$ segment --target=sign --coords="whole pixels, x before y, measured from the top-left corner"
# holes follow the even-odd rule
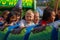
[[[25,8],[31,8],[35,5],[32,4],[34,4],[34,0],[22,0],[22,7]]]
[[[0,6],[5,6],[3,7],[7,6],[11,7],[9,6],[15,6],[18,0],[0,0]]]

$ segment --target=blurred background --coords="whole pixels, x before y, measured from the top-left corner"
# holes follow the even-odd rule
[[[43,11],[46,7],[50,7],[56,10],[57,12],[57,8],[60,8],[60,0],[0,0],[0,15],[1,15],[3,11],[8,10],[10,11],[14,8],[20,8],[24,11],[22,11],[22,16],[24,16],[25,12],[29,9],[31,9],[35,11],[38,11],[41,17],[43,16]],[[35,34],[31,33],[29,40],[52,40],[50,39],[51,35],[51,31],[52,27],[47,27],[45,31],[38,33]],[[8,40],[23,40],[23,36],[25,31],[25,28],[20,34],[16,34],[16,35],[11,33],[8,38]],[[1,30],[0,33],[0,40],[4,40],[3,39],[7,31],[7,27],[3,32]],[[59,40],[60,40],[60,32],[59,33]],[[60,29],[58,30],[60,31]]]

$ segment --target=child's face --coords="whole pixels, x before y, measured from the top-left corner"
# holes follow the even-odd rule
[[[14,16],[10,17],[10,21],[13,22],[17,20],[16,17],[16,15],[12,15]]]
[[[25,18],[26,21],[29,22],[33,21],[34,17],[34,14],[32,13],[26,13]]]
[[[55,18],[56,15],[54,11],[53,11],[50,18],[49,17],[50,21],[50,22],[54,22]]]
[[[20,18],[20,15],[17,15],[17,22]]]
[[[4,14],[3,17],[6,19],[9,13],[10,12],[8,12]]]
[[[34,23],[38,23],[39,21],[39,13],[35,13],[34,16]]]

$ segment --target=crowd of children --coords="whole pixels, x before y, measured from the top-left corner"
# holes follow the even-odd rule
[[[51,40],[58,40],[58,29],[56,25],[56,27],[53,25],[55,22],[56,21],[60,20],[60,9],[58,10],[58,14],[54,13],[56,12],[50,8],[45,8],[47,9],[44,9],[43,13],[43,17],[41,19],[39,13],[37,12],[33,12],[32,10],[28,10],[25,14],[24,19],[21,19],[22,14],[21,16],[21,10],[19,9],[14,9],[11,11],[7,11],[9,10],[4,11],[0,17],[0,30],[3,31],[4,31],[5,28],[8,28],[8,30],[5,36],[4,40],[8,40],[7,39],[10,33],[17,34],[19,34],[25,27],[26,31],[26,32],[23,38],[23,40],[28,40],[29,38],[30,33],[33,32],[33,33],[40,32],[44,30],[45,30],[45,29],[47,25],[52,25],[53,29],[52,31]],[[60,23],[56,22],[59,23],[57,25]],[[51,23],[52,23],[53,24],[51,24]],[[59,22],[60,22],[60,21],[59,21]]]

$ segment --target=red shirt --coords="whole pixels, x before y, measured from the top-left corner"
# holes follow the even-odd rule
[[[42,20],[41,24],[42,26],[46,26],[47,24],[48,23],[44,20]]]
[[[4,20],[1,16],[0,18],[0,21]]]

